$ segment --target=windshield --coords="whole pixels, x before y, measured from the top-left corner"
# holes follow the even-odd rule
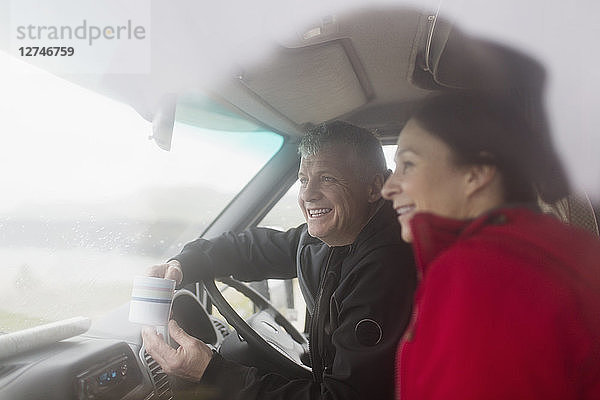
[[[3,123],[2,146],[0,150],[0,182],[4,195],[0,197],[0,255],[3,277],[0,281],[0,332],[10,332],[44,323],[80,315],[94,318],[127,301],[130,296],[132,277],[177,253],[186,242],[196,238],[240,190],[281,147],[284,138],[250,123],[201,97],[183,98],[178,105],[171,150],[165,152],[149,139],[153,127],[131,108],[86,90],[26,64],[11,60],[10,69],[0,69],[0,84],[4,91],[0,99],[0,116]],[[8,65],[8,56],[0,52],[0,65]]]

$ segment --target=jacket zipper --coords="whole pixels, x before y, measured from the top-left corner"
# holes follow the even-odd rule
[[[312,349],[315,348],[310,344],[317,338],[315,330],[315,325],[318,325],[318,316],[325,282],[332,257],[334,249],[331,247],[327,260],[323,276],[320,281],[317,299],[313,308],[313,312],[310,323],[309,350],[309,354],[311,361],[313,376],[320,382],[322,381],[321,376],[324,368],[322,364],[323,360],[319,356],[319,366],[320,370],[316,371],[317,364],[315,359],[318,355],[316,352],[313,358],[313,353]]]

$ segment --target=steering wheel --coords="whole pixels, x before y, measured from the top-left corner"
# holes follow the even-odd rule
[[[254,289],[235,279],[229,277],[217,279],[221,282],[237,290],[251,300],[260,310],[246,321],[240,317],[223,296],[221,292],[217,287],[214,280],[205,280],[204,285],[213,303],[228,322],[247,343],[262,354],[273,364],[290,375],[297,377],[311,377],[311,368],[303,364],[301,360],[302,356],[308,352],[308,343],[305,337],[264,297]]]

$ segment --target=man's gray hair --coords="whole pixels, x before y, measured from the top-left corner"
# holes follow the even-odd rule
[[[328,123],[324,123],[308,130],[299,143],[298,151],[301,157],[304,158],[315,155],[324,148],[335,148],[341,146],[347,146],[354,151],[356,158],[361,164],[359,166],[359,173],[365,178],[370,179],[371,176],[380,173],[385,175],[387,169],[384,155],[381,143],[375,133],[363,128],[341,121],[335,121]]]

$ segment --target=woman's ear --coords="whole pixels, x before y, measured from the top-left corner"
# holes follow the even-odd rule
[[[489,164],[476,164],[468,167],[466,178],[466,195],[469,197],[483,189],[490,186],[494,180],[497,174],[497,170],[496,166]]]
[[[368,187],[369,192],[368,193],[368,199],[369,203],[373,203],[377,201],[381,198],[381,191],[383,187],[385,180],[384,175],[378,173],[372,178],[371,182]]]

